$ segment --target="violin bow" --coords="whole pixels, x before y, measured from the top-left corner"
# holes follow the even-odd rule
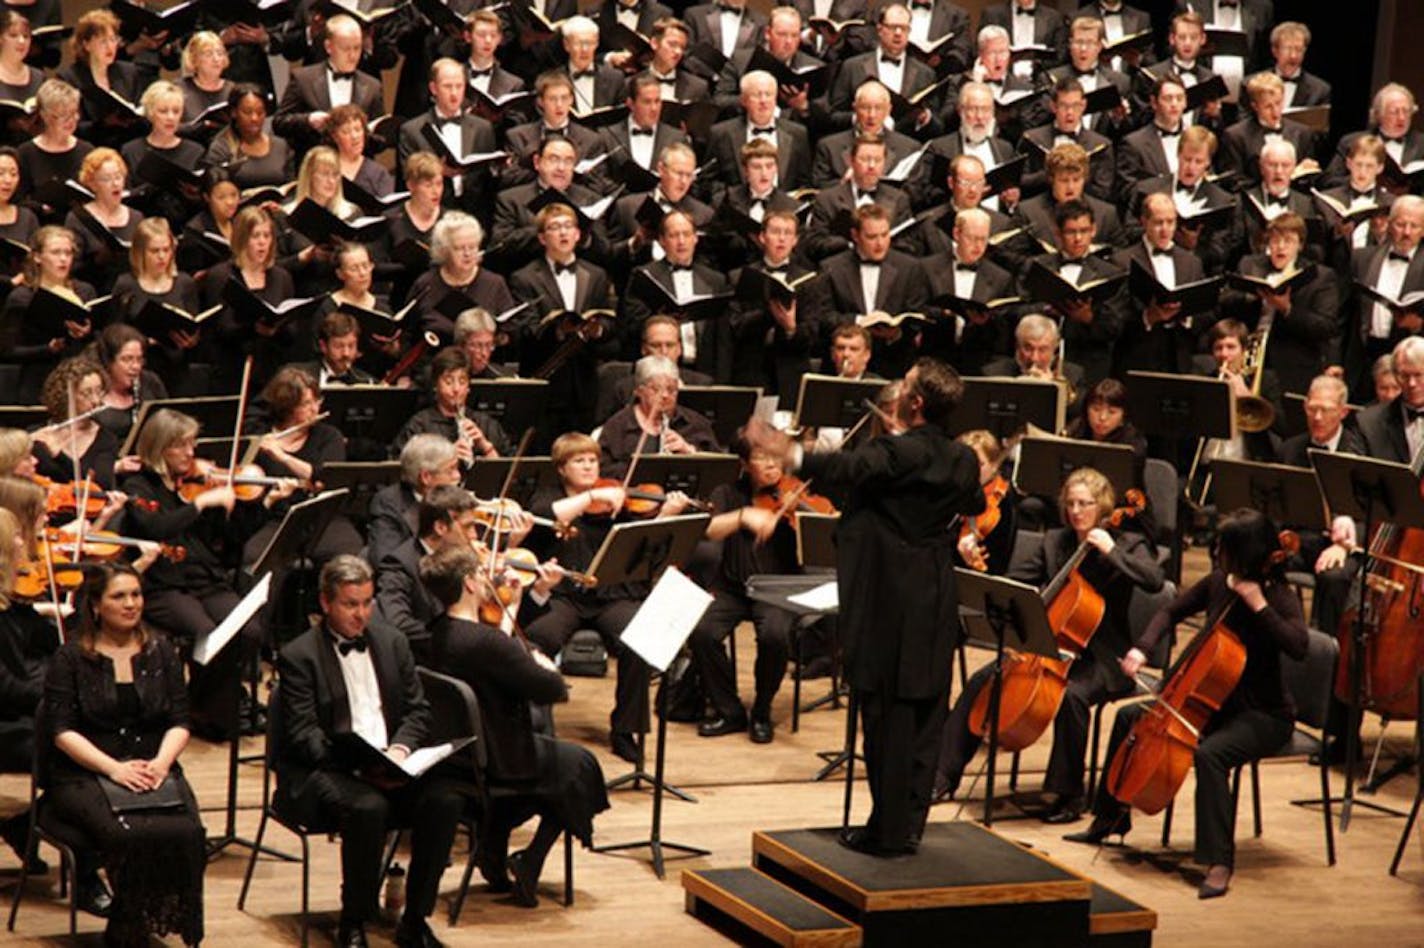
[[[245,419],[251,375],[253,366],[253,358],[250,354],[245,359],[230,456],[230,461],[228,471],[227,485],[231,490],[235,485],[235,481],[239,451],[241,444],[241,433]]]
[[[631,483],[633,474],[640,459],[643,455],[643,451],[649,434],[646,429],[642,429],[638,440],[636,444],[623,480],[622,486],[625,491]]]
[[[81,481],[81,471],[78,444],[77,426],[72,424],[69,426],[70,440],[70,451],[74,482],[79,492],[76,514],[78,526],[73,556],[76,563],[80,560],[82,550],[82,538],[87,529],[87,506],[90,486],[87,481]],[[67,387],[67,414],[71,420],[75,414],[75,382],[71,382]]]

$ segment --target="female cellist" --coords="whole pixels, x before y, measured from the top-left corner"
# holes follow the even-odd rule
[[[1244,646],[1245,666],[1239,682],[1210,720],[1194,752],[1196,784],[1195,798],[1196,860],[1210,867],[1197,893],[1204,899],[1226,894],[1234,865],[1235,800],[1228,784],[1231,771],[1280,747],[1291,734],[1294,712],[1283,678],[1283,654],[1298,661],[1307,655],[1308,631],[1297,596],[1283,580],[1284,557],[1275,526],[1257,510],[1239,509],[1225,518],[1217,532],[1216,563],[1213,570],[1155,615],[1136,643],[1120,661],[1122,672],[1135,677],[1160,639],[1179,623],[1199,612],[1211,617],[1215,627],[1202,635],[1219,633],[1224,624]],[[1088,829],[1064,837],[1069,841],[1099,844],[1111,834],[1125,834],[1131,827],[1130,808],[1112,795],[1114,761],[1133,726],[1151,705],[1133,705],[1122,710],[1114,721],[1103,782],[1093,804],[1094,818]]]
[[[1084,807],[1083,771],[1091,706],[1132,692],[1133,686],[1117,669],[1117,660],[1131,644],[1127,607],[1134,586],[1150,593],[1162,589],[1164,573],[1140,536],[1108,526],[1116,500],[1112,486],[1099,471],[1082,467],[1069,475],[1060,489],[1059,505],[1066,527],[1049,530],[1036,556],[1009,567],[1008,578],[1042,587],[1050,583],[1081,546],[1089,548],[1076,573],[1104,599],[1104,614],[1087,648],[1071,664],[1065,693],[1053,722],[1054,738],[1043,789],[1057,798],[1042,818],[1047,823],[1067,823],[1078,819]],[[987,666],[971,677],[947,721],[936,781],[937,797],[951,797],[981,740],[970,731],[970,712],[980,691],[991,682],[992,669]]]

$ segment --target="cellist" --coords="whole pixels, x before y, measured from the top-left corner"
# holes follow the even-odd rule
[[[1308,633],[1298,598],[1283,578],[1284,558],[1275,526],[1261,512],[1242,508],[1227,516],[1218,528],[1214,569],[1156,614],[1120,663],[1122,673],[1135,677],[1162,636],[1192,615],[1204,612],[1215,623],[1225,623],[1245,647],[1245,666],[1239,681],[1203,731],[1194,754],[1195,790],[1196,861],[1210,867],[1197,893],[1204,899],[1226,894],[1234,861],[1235,803],[1228,781],[1232,770],[1279,748],[1290,735],[1295,713],[1284,681],[1282,654],[1298,661],[1307,655]],[[1098,844],[1112,834],[1125,834],[1131,827],[1130,809],[1109,793],[1109,779],[1104,780],[1093,803],[1094,820],[1086,830],[1064,836],[1069,841]],[[1117,751],[1148,705],[1133,705],[1122,710],[1114,721],[1104,773],[1109,775]]]
[[[1128,624],[1128,605],[1134,586],[1150,593],[1161,590],[1165,576],[1145,540],[1136,532],[1112,528],[1107,524],[1114,510],[1115,492],[1105,476],[1090,467],[1071,472],[1060,489],[1059,504],[1065,527],[1048,530],[1040,550],[1027,561],[1010,565],[1008,578],[1041,587],[1049,583],[1083,543],[1091,548],[1079,568],[1080,576],[1103,597],[1106,612],[1088,647],[1071,665],[1066,691],[1053,723],[1054,737],[1044,784],[1044,791],[1057,797],[1041,819],[1054,825],[1078,820],[1084,808],[1084,762],[1092,706],[1132,692],[1132,682],[1117,669],[1117,659],[1126,652],[1132,640]],[[988,665],[970,678],[949,716],[937,772],[936,798],[952,797],[981,740],[969,730],[970,712],[980,691],[991,682],[992,668]]]

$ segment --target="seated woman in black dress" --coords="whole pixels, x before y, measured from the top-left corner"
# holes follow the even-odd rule
[[[216,352],[224,355],[217,363],[217,391],[236,391],[240,383],[242,356],[254,356],[254,385],[262,385],[280,365],[290,360],[307,358],[310,353],[311,327],[290,318],[275,323],[261,318],[249,324],[235,306],[228,305],[213,321],[217,324],[212,331]],[[232,259],[211,267],[203,286],[205,308],[223,303],[228,282],[238,282],[260,298],[273,305],[296,297],[294,280],[289,271],[276,263],[276,240],[272,218],[264,208],[249,206],[238,212],[234,219],[231,242]]]
[[[81,137],[97,146],[121,147],[134,134],[139,121],[136,116],[111,101],[104,93],[111,92],[132,104],[137,102],[141,91],[141,82],[137,67],[132,63],[118,60],[120,20],[108,9],[95,9],[82,14],[76,23],[71,40],[72,63],[60,71],[59,77],[81,91],[82,109],[78,132]]]
[[[178,248],[178,266],[181,271],[191,275],[201,288],[206,285],[206,277],[208,269],[229,258],[232,224],[240,203],[240,191],[227,168],[213,166],[207,169],[200,187],[203,208],[184,224]]]
[[[93,193],[94,198],[70,211],[64,223],[79,239],[78,258],[75,263],[75,273],[95,286],[111,287],[117,275],[129,269],[125,245],[131,244],[136,225],[144,218],[141,212],[125,204],[129,167],[116,150],[101,146],[86,156],[79,171],[78,183]]]
[[[992,515],[987,512],[967,519],[961,530],[957,548],[960,564],[1001,576],[1007,571],[1015,540],[1017,527],[1015,489],[1002,473],[1007,454],[998,438],[985,428],[963,432],[957,439],[974,450],[980,465],[980,483],[985,489],[985,496],[998,511],[997,521],[991,524]],[[993,503],[991,497],[998,497],[997,504]]]
[[[24,270],[25,284],[10,292],[0,313],[0,339],[9,341],[9,350],[0,354],[0,359],[21,365],[19,386],[11,396],[16,404],[36,404],[44,378],[63,358],[74,355],[91,340],[95,329],[93,318],[82,320],[64,320],[64,335],[58,335],[47,323],[30,320],[28,311],[40,288],[82,305],[95,298],[92,285],[72,278],[72,272],[78,241],[68,228],[48,225],[36,230]]]
[[[29,66],[26,62],[32,47],[32,27],[26,17],[11,7],[0,12],[0,99],[23,103],[34,97],[45,76],[42,70]],[[13,117],[0,130],[0,140],[10,144],[17,144],[31,134],[30,124],[25,118]]]
[[[91,349],[91,354],[102,370],[104,383],[103,409],[96,417],[97,422],[111,432],[120,446],[126,439],[144,401],[164,400],[169,396],[166,387],[156,374],[146,368],[147,339],[138,329],[126,323],[112,323],[99,333]],[[133,473],[138,469],[136,465],[120,466],[122,473]]]
[[[184,103],[183,91],[173,82],[159,80],[146,87],[139,103],[150,126],[148,135],[126,142],[120,153],[130,169],[135,189],[134,201],[151,215],[166,218],[174,229],[181,226],[199,206],[200,191],[192,179],[183,175],[182,171],[196,171],[202,163],[205,154],[204,147],[180,137]]]
[[[1245,646],[1245,670],[1229,697],[1211,717],[1194,753],[1196,862],[1210,867],[1198,891],[1200,899],[1225,895],[1233,870],[1236,799],[1228,780],[1235,769],[1278,749],[1291,735],[1295,713],[1284,679],[1284,662],[1306,658],[1309,634],[1296,592],[1284,580],[1284,556],[1275,526],[1257,510],[1240,509],[1227,516],[1218,527],[1215,568],[1155,615],[1120,662],[1122,674],[1134,678],[1162,637],[1195,614],[1204,614],[1213,622],[1224,623]],[[1131,828],[1130,809],[1112,796],[1107,779],[1101,782],[1094,804],[1094,818],[1087,830],[1064,837],[1071,841],[1097,844],[1114,834],[1125,835]],[[1122,709],[1114,720],[1104,772],[1108,774],[1133,725],[1151,705],[1139,704]]]
[[[227,123],[226,106],[234,83],[223,77],[229,63],[227,48],[215,32],[201,30],[189,37],[181,58],[182,78],[178,81],[183,95],[183,137],[206,146]]]
[[[205,835],[196,801],[177,762],[190,737],[182,663],[173,645],[144,626],[144,598],[139,576],[130,566],[97,564],[84,584],[76,637],[57,651],[45,675],[44,708],[56,752],[50,755],[51,780],[45,794],[61,836],[81,850],[98,852],[114,889],[105,944],[132,946],[149,944],[150,935],[178,934],[186,944],[195,945],[203,938],[203,876],[206,862]],[[111,807],[112,794],[124,792],[177,802],[177,807],[135,810],[116,816]]]
[[[75,479],[75,457],[81,477],[90,475],[101,488],[108,490],[114,487],[120,443],[114,435],[100,424],[95,416],[82,417],[101,404],[104,390],[103,374],[98,364],[84,355],[62,361],[45,381],[42,391],[48,425],[34,433],[32,448],[37,460],[37,473],[57,482],[69,482]],[[81,419],[64,424],[71,417]]]
[[[293,176],[294,156],[286,140],[264,129],[268,116],[268,100],[259,87],[246,83],[233,85],[229,95],[231,118],[226,130],[215,135],[207,151],[206,162],[209,166],[227,166],[240,189],[286,185]]]
[[[575,743],[559,740],[536,726],[536,707],[569,700],[567,685],[551,660],[521,638],[512,637],[480,619],[480,605],[487,595],[488,583],[477,555],[468,548],[448,547],[426,556],[420,563],[420,579],[445,609],[445,616],[436,623],[432,644],[436,667],[470,685],[479,703],[488,747],[487,780],[496,793],[491,812],[483,813],[480,826],[481,868],[493,891],[512,891],[517,905],[537,906],[537,884],[547,853],[565,830],[575,836],[587,847],[592,844],[593,818],[609,807],[602,771],[593,753]],[[506,857],[510,831],[534,814],[541,820],[528,847]],[[541,573],[539,581],[546,596],[558,573]]]
[[[347,104],[334,108],[330,111],[325,131],[326,142],[338,153],[341,177],[374,197],[384,197],[394,192],[394,179],[389,171],[366,154],[368,142],[367,114],[359,105]]]
[[[40,225],[33,210],[13,202],[20,188],[21,178],[18,154],[11,146],[0,146],[0,239],[23,245],[28,247]],[[7,266],[0,263],[0,282],[7,283],[0,292],[9,292],[8,282],[2,278],[17,276],[23,263],[22,257]],[[5,257],[7,261],[11,259],[7,250]]]
[[[467,410],[470,383],[467,357],[461,348],[449,347],[438,353],[431,364],[430,376],[434,399],[433,404],[412,416],[397,434],[394,444],[397,453],[415,435],[426,433],[438,434],[455,444],[462,465],[468,467],[478,458],[491,458],[508,453],[510,447],[507,435],[498,421],[484,412]]]
[[[208,361],[210,357],[200,349],[202,334],[201,327],[163,317],[154,323],[144,311],[152,303],[167,305],[195,315],[201,310],[198,288],[193,276],[179,271],[176,260],[176,244],[168,221],[162,218],[145,218],[136,228],[129,256],[130,271],[119,276],[112,287],[114,318],[141,334],[138,359],[119,366],[122,371],[109,373],[110,388],[106,403],[122,412],[132,409],[137,401],[166,398],[169,391],[178,389],[186,380],[190,360]],[[102,342],[103,348],[123,354],[118,348]],[[128,420],[115,425],[127,431]],[[152,370],[146,370],[146,359],[152,359]]]
[[[21,175],[21,194],[42,223],[59,224],[68,210],[68,193],[63,186],[65,181],[76,177],[83,159],[95,146],[76,136],[80,113],[80,92],[61,79],[47,79],[36,92],[36,108],[39,124],[39,134],[17,146]]]
[[[445,345],[453,341],[453,322],[458,313],[473,306],[480,306],[497,316],[516,305],[503,277],[482,267],[484,230],[476,218],[458,211],[452,211],[443,215],[432,230],[430,258],[434,267],[417,278],[410,292],[421,300],[407,321],[422,331],[433,331]]]

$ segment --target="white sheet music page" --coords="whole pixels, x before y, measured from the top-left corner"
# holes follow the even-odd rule
[[[668,567],[624,631],[621,641],[658,671],[666,670],[714,598],[675,567]]]

